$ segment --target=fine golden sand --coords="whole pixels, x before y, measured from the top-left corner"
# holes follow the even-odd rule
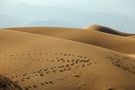
[[[135,57],[134,59],[135,51],[135,38],[129,38],[129,36],[134,34],[129,34],[123,33],[116,31],[112,29],[110,34],[110,29],[106,29],[102,31],[98,30],[104,26],[98,26],[98,29],[94,26],[83,29],[60,28],[42,27],[36,27],[14,28],[0,29],[0,71],[0,90],[135,90]],[[117,36],[116,33],[117,32]]]

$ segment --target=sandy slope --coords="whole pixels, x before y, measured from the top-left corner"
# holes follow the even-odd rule
[[[130,38],[135,38],[135,35],[131,36],[128,37]]]
[[[135,54],[127,54],[130,56],[135,58]]]
[[[19,31],[28,32],[32,33],[45,35],[57,37],[63,38],[71,40],[78,41],[94,45],[106,48],[113,50],[117,50],[116,51],[128,54],[135,54],[135,39],[131,38],[124,37],[122,36],[114,35],[106,33],[105,33],[91,29],[92,30],[88,29],[77,29],[63,28],[59,28],[43,27],[34,27],[28,28],[28,27],[26,28],[11,28],[11,30],[15,30]]]
[[[6,30],[0,30],[0,67],[0,90],[135,90],[135,84],[134,86],[135,80],[135,59],[119,53],[106,49],[78,42],[57,38],[28,33]]]

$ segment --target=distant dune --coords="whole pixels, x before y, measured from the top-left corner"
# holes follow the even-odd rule
[[[36,34],[52,36],[54,37],[65,38],[65,39],[77,41],[89,44],[98,46],[109,49],[117,51],[122,53],[131,54],[135,54],[135,39],[130,38],[123,36],[123,33],[117,32],[122,35],[120,35],[105,33],[102,32],[97,29],[97,30],[93,28],[93,25],[90,30],[90,28],[88,29],[79,29],[63,28],[59,28],[43,27],[34,27],[18,28],[9,28],[7,29],[19,31],[32,33]],[[108,32],[110,30],[109,28]],[[106,28],[105,30],[107,31]]]
[[[7,30],[1,29],[0,32],[0,62],[1,60],[0,67],[0,90],[135,90],[135,84],[134,86],[135,80],[135,58],[130,57],[124,54],[100,47],[95,46],[88,44],[83,43],[64,39],[52,37],[44,35],[30,33],[24,32],[20,32],[11,30]],[[99,32],[92,31],[91,34],[96,33],[103,35]],[[87,34],[89,31],[86,30]],[[57,34],[58,32],[52,34]],[[71,36],[72,38],[72,34],[73,36],[72,31]],[[28,30],[28,28],[25,29]]]
[[[121,32],[117,30],[115,30],[105,26],[95,25],[93,25],[91,26],[85,28],[88,29],[92,30],[90,29],[95,30],[102,32],[116,35],[125,36],[131,36],[135,35],[135,34],[132,34]]]

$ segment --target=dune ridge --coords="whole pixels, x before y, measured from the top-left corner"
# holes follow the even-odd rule
[[[126,33],[118,31],[119,30],[112,29],[108,27],[99,25],[94,25],[86,27],[86,29],[90,29],[91,31],[91,29],[95,30],[106,33],[111,34],[122,36],[134,36],[135,34]]]
[[[131,54],[135,54],[135,39],[129,38],[122,36],[118,36],[111,34],[113,35],[106,33],[102,33],[102,32],[91,29],[87,30],[89,29],[79,29],[63,28],[59,28],[43,27],[27,27],[25,28],[9,28],[7,29],[12,30],[26,32],[33,33],[42,35],[46,35],[55,37],[64,38],[70,40],[77,41],[93,45],[98,46],[109,49],[117,51],[122,53]],[[127,47],[128,46],[130,47]]]

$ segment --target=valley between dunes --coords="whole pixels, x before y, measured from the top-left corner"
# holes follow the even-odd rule
[[[82,29],[61,28],[43,27],[30,27],[14,28],[10,28],[0,29],[0,72],[0,90],[135,90],[135,43],[134,34],[129,34],[121,32],[103,26],[95,25],[90,27]]]

